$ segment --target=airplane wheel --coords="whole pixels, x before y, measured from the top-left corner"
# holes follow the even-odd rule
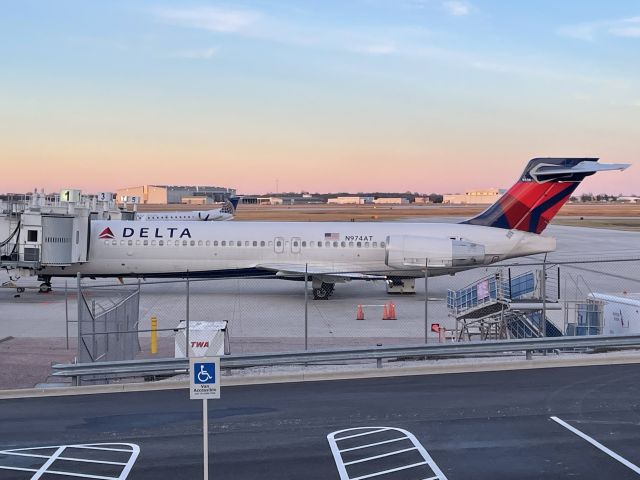
[[[334,284],[330,283],[322,283],[321,287],[313,289],[314,300],[326,300],[332,295],[334,288]]]
[[[51,284],[49,283],[42,283],[39,288],[39,292],[42,293],[47,293],[51,292],[52,288]]]
[[[16,289],[17,293],[23,293],[25,292],[25,288],[23,287],[17,287]]]

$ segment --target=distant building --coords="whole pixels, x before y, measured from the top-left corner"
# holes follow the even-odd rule
[[[223,202],[226,198],[236,195],[236,189],[212,186],[181,186],[159,185],[144,185],[140,186],[123,188],[116,191],[116,203],[164,204],[178,204],[185,203],[182,198],[189,199],[194,199],[189,203],[196,204],[203,204],[217,202]],[[196,203],[195,198],[203,198],[202,203]]]
[[[356,204],[360,205],[365,204],[370,204],[374,203],[374,197],[370,196],[341,196],[343,197],[328,198],[327,203],[332,204],[348,205],[349,204]]]
[[[468,191],[463,194],[447,194],[443,195],[443,203],[448,204],[492,204],[500,198],[504,194],[505,190],[504,189],[490,188],[485,190],[480,190]]]
[[[413,203],[421,205],[423,204],[427,204],[431,203],[431,201],[429,197],[420,197],[416,196]]]
[[[381,198],[377,198],[372,202],[375,204],[387,204],[396,205],[405,204],[409,204],[409,200],[407,198],[401,197],[379,197]]]

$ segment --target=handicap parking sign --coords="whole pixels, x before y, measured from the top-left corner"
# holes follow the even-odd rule
[[[189,362],[190,366],[190,399],[215,399],[220,398],[220,383],[219,385],[220,374],[219,357],[191,357]]]
[[[194,363],[193,376],[194,374],[194,384],[215,384],[215,363]]]

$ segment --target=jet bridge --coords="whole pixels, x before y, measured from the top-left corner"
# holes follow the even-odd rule
[[[0,204],[0,268],[7,270],[13,283],[20,277],[37,275],[42,268],[50,266],[69,266],[87,261],[89,253],[89,237],[92,219],[111,218],[120,212],[112,207],[112,201],[98,202],[95,197],[82,197],[79,191],[63,190],[72,201],[61,200],[62,196],[52,199],[37,193],[27,198],[11,199]],[[42,277],[41,291],[45,292],[51,289],[50,278]],[[19,291],[24,289],[17,287]]]

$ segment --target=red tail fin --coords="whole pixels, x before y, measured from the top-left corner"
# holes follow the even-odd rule
[[[531,160],[528,164],[520,179],[494,204],[479,215],[463,223],[526,231],[534,233],[541,233],[546,227],[585,177],[603,170],[623,170],[629,166],[625,164],[597,164],[598,158],[537,158]]]

